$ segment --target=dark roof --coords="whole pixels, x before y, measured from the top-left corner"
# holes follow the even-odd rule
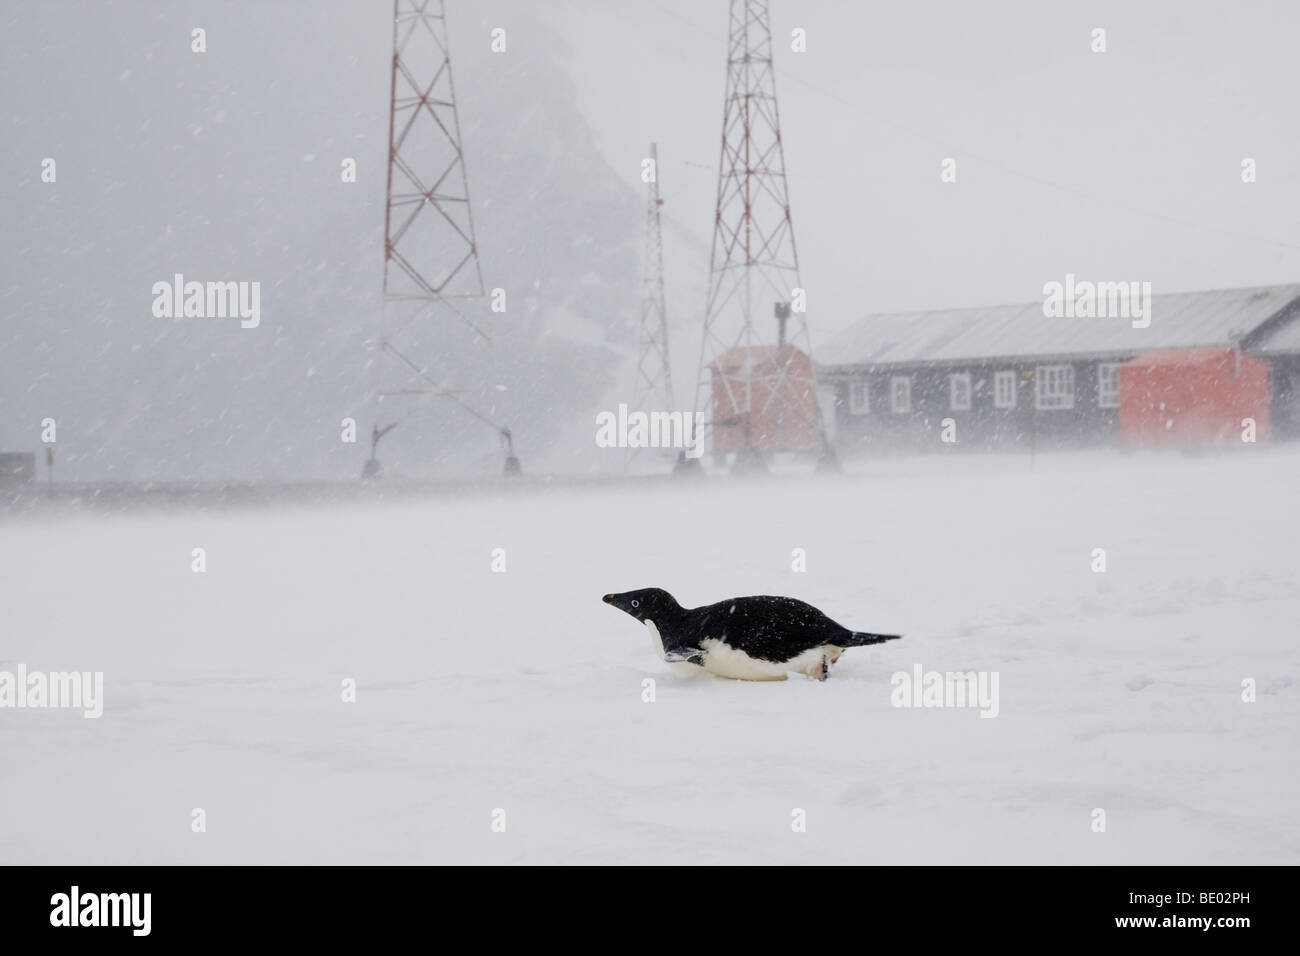
[[[1138,329],[1126,318],[1045,318],[1043,302],[923,312],[868,315],[815,350],[821,367],[890,365],[1064,356],[1068,355],[1125,357],[1162,349],[1228,346],[1231,334],[1249,335],[1300,297],[1300,284],[1237,289],[1152,295],[1150,299],[1150,326]],[[1288,321],[1274,325],[1253,349],[1269,350],[1277,341],[1293,339],[1300,350],[1300,323]]]

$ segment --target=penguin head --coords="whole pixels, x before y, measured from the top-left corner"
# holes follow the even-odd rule
[[[681,607],[668,591],[658,588],[647,588],[627,592],[606,594],[601,600],[621,610],[642,622],[648,620],[663,621],[672,617],[681,612]]]

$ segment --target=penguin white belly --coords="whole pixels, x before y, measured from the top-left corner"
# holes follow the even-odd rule
[[[819,648],[812,648],[785,662],[772,662],[754,658],[742,651],[715,639],[707,639],[703,643],[705,669],[718,676],[731,679],[759,681],[785,680],[789,672],[808,674],[820,663],[826,650]]]
[[[661,637],[652,620],[646,619],[645,624],[651,636],[652,646],[657,656],[666,663],[671,672],[679,676],[694,676],[699,674],[704,670],[700,666],[684,661],[667,661]]]

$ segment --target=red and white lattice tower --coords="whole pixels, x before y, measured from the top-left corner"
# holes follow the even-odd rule
[[[650,145],[650,178],[647,184],[647,200],[645,224],[645,252],[642,307],[639,330],[639,346],[636,381],[630,406],[633,410],[649,412],[656,411],[671,412],[675,410],[667,325],[660,209],[664,201],[660,197],[657,143]],[[629,461],[636,457],[639,449],[630,449]]]
[[[377,363],[377,397],[432,394],[449,399],[503,435],[508,450],[507,471],[517,467],[507,430],[480,413],[434,379],[424,358],[430,341],[437,339],[438,325],[450,321],[463,322],[486,337],[451,301],[483,296],[484,288],[475,236],[448,43],[444,0],[394,0],[383,295],[384,299]],[[379,470],[372,449],[384,432],[376,423],[368,472]]]
[[[449,298],[483,295],[484,290],[477,252],[447,38],[444,0],[394,0],[394,19],[385,246],[384,294],[387,299],[426,302]]]
[[[777,103],[768,0],[731,0],[727,74],[714,228],[695,409],[705,413],[713,451],[726,447],[736,452],[736,465],[752,464],[768,451],[808,450],[831,456],[819,407],[795,243]],[[795,442],[790,437],[797,431],[813,438]],[[729,412],[715,422],[719,406]],[[796,348],[810,360],[797,360]],[[732,360],[720,367],[723,355]]]

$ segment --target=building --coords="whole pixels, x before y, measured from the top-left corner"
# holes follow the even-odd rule
[[[811,359],[803,350],[787,345],[779,348],[772,346],[735,347],[721,354],[708,366],[711,376],[711,453],[719,457],[748,448],[764,453],[783,451],[808,451],[818,447]]]
[[[1043,301],[1018,305],[867,316],[817,350],[820,384],[834,389],[836,444],[842,453],[896,448],[916,450],[949,447],[945,432],[962,448],[1120,444],[1124,381],[1132,382],[1130,402],[1151,403],[1156,380],[1165,375],[1197,383],[1179,395],[1180,414],[1205,422],[1253,417],[1268,423],[1256,438],[1300,438],[1300,284],[1150,296],[1146,318],[1047,318]],[[1169,426],[1180,441],[1197,442],[1220,430]],[[1250,388],[1210,384],[1243,368],[1251,378]],[[1124,435],[1143,444],[1153,439],[1149,427],[1130,424]],[[1124,414],[1131,423],[1153,420],[1159,401],[1154,409]],[[1141,356],[1152,356],[1160,372],[1142,373]]]

